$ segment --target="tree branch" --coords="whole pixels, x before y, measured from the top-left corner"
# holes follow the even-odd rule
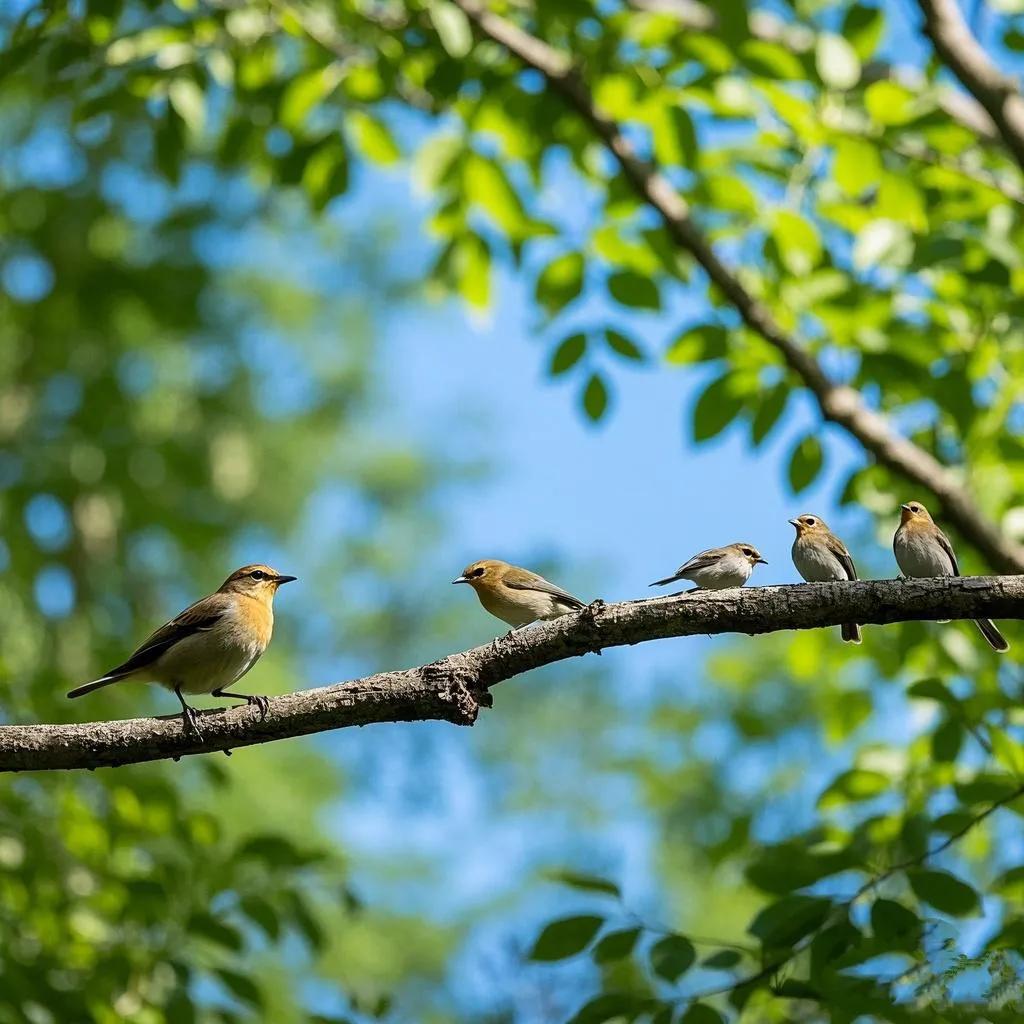
[[[654,164],[640,158],[617,123],[599,111],[588,89],[568,57],[506,19],[489,11],[479,0],[454,0],[482,33],[544,76],[550,87],[582,116],[616,159],[633,191],[659,214],[673,242],[693,256],[742,317],[743,321],[781,354],[785,362],[815,397],[824,418],[844,428],[884,466],[933,493],[943,505],[944,516],[1001,572],[1024,572],[1024,548],[1003,536],[995,524],[987,518],[964,487],[958,474],[940,463],[935,457],[895,431],[885,417],[868,407],[855,389],[832,382],[816,358],[777,323],[768,309],[747,290],[736,273],[721,261],[691,216],[689,206]]]
[[[999,141],[999,132],[988,112],[970,96],[950,88],[938,86],[935,95],[937,105],[951,118],[972,133],[989,142]],[[757,39],[781,44],[798,54],[812,53],[817,41],[815,32],[806,26],[789,23],[767,11],[750,11],[749,16],[750,33]],[[717,14],[712,8],[694,0],[630,0],[632,6],[642,11],[672,15],[684,28],[700,31],[714,31],[720,23]],[[900,84],[919,93],[930,84],[917,68],[889,64],[882,61],[873,61],[863,68],[861,87],[876,81],[887,80]]]
[[[202,740],[184,731],[180,716],[84,724],[0,727],[0,772],[81,768],[129,764],[222,750],[369,723],[438,720],[471,726],[481,707],[490,707],[490,687],[534,668],[608,648],[672,637],[730,633],[760,634],[784,630],[829,627],[852,621],[869,624],[979,617],[1024,618],[1024,576],[865,581],[690,592],[671,596],[606,605],[598,600],[586,609],[415,668],[381,673],[349,682],[292,693],[272,699],[265,721],[250,706],[201,712]]]
[[[987,112],[1017,163],[1024,169],[1024,100],[1016,79],[1001,72],[972,33],[954,0],[917,0],[925,18],[925,30],[942,60]]]

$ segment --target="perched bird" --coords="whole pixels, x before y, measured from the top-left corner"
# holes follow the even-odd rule
[[[949,540],[935,524],[928,510],[919,501],[911,501],[901,505],[901,522],[894,536],[893,547],[897,563],[904,576],[919,578],[946,576],[960,576],[958,562]],[[975,623],[992,648],[1000,652],[1008,650],[1009,644],[994,624],[988,619],[974,619]]]
[[[756,564],[767,564],[756,548],[747,543],[738,542],[724,547],[708,549],[699,553],[680,566],[673,575],[654,582],[649,586],[661,586],[680,580],[692,581],[700,589],[719,590],[742,586],[749,578]]]
[[[225,692],[226,688],[245,675],[265,651],[271,639],[273,624],[273,598],[279,586],[296,579],[262,564],[251,564],[234,571],[215,593],[200,600],[160,627],[123,663],[96,680],[77,687],[66,694],[71,699],[123,680],[137,678],[152,680],[174,691],[181,704],[185,728],[201,736],[194,708],[186,703],[183,694],[209,693],[214,696],[238,698],[258,707],[262,718],[266,716],[270,701],[264,696]]]
[[[519,628],[537,620],[549,620],[585,607],[583,602],[535,573],[499,560],[487,559],[471,563],[452,584],[468,583],[475,591],[485,610],[515,628]]]
[[[808,582],[824,582],[840,580],[854,580],[858,578],[854,562],[843,542],[831,532],[828,526],[820,517],[808,513],[788,521],[796,529],[796,536],[792,548],[792,557],[795,565],[802,578]],[[854,623],[845,623],[840,626],[842,639],[847,642],[861,643],[860,626]]]

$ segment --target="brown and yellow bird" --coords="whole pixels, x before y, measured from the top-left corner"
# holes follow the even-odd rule
[[[811,514],[804,514],[788,521],[796,529],[796,536],[792,548],[792,557],[795,565],[802,578],[808,582],[826,582],[840,580],[857,580],[858,576],[851,556],[842,541],[834,535],[821,517]],[[854,623],[845,623],[840,626],[842,639],[847,642],[861,643],[860,626]]]
[[[535,573],[500,560],[486,559],[469,564],[452,584],[467,583],[474,589],[482,605],[488,612],[516,629],[538,620],[550,620],[585,607],[584,602]]]
[[[246,674],[267,649],[273,632],[273,599],[278,587],[297,578],[281,574],[265,564],[251,564],[238,569],[230,575],[216,592],[198,601],[159,628],[123,663],[97,679],[73,689],[67,696],[75,698],[124,680],[141,678],[154,681],[173,691],[180,701],[185,728],[201,735],[194,709],[186,703],[183,695],[208,693],[214,696],[238,698],[258,707],[261,717],[266,717],[269,701],[265,696],[226,692],[226,688]]]
[[[901,522],[894,536],[893,547],[896,560],[901,571],[906,577],[925,578],[945,576],[960,576],[959,566],[951,543],[934,521],[925,506],[920,501],[911,501],[901,505]],[[996,626],[988,619],[974,619],[975,624],[991,647],[998,652],[1005,652],[1010,646]]]

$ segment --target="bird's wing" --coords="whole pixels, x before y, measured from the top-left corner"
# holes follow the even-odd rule
[[[682,565],[676,571],[676,576],[682,576],[683,574],[708,568],[715,564],[723,557],[723,553],[721,549],[708,549],[695,555]]]
[[[227,609],[226,595],[214,594],[195,603],[153,632],[123,664],[110,671],[107,675],[125,675],[144,668],[152,664],[178,642],[193,634],[211,629],[220,619]]]
[[[948,539],[940,529],[935,526],[935,533],[937,541],[949,558],[953,576],[961,576],[956,556],[952,547]]]
[[[846,574],[849,580],[857,580],[858,576],[856,570],[852,557],[841,540],[834,535],[830,535],[827,540],[827,544],[829,549],[839,562]]]
[[[571,607],[577,609],[581,609],[586,606],[582,601],[540,576],[525,570],[515,569],[506,573],[503,581],[505,586],[513,590],[536,591],[548,594],[557,598]]]

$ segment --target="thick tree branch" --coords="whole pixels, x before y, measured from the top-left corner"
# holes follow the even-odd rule
[[[607,648],[672,637],[729,633],[753,634],[834,626],[849,621],[870,624],[979,617],[1024,619],[1024,576],[867,581],[694,592],[607,605],[597,601],[581,612],[505,636],[485,645],[417,668],[376,674],[361,679],[273,698],[265,721],[250,706],[201,713],[202,740],[184,731],[180,717],[64,725],[0,726],[0,771],[52,770],[129,764],[220,750],[369,723],[441,720],[470,726],[481,707],[490,707],[489,687],[537,667]]]
[[[1024,99],[1016,79],[1001,72],[972,33],[955,0],[917,0],[925,18],[925,30],[942,60],[988,113],[1007,147],[1019,165],[1024,169]]]
[[[672,240],[692,255],[739,313],[746,324],[780,353],[784,360],[815,397],[824,418],[844,428],[883,465],[933,493],[943,505],[943,518],[949,521],[1001,572],[1024,572],[1024,548],[1008,539],[983,513],[963,485],[958,474],[941,464],[935,457],[895,431],[885,417],[868,407],[855,389],[832,382],[816,358],[778,324],[768,309],[748,291],[736,273],[722,262],[690,214],[688,204],[653,164],[639,157],[618,124],[598,110],[590,92],[568,57],[504,18],[488,10],[479,0],[455,0],[482,34],[505,47],[522,62],[542,74],[552,89],[577,111],[614,156],[635,193],[659,214]]]
[[[990,142],[998,141],[999,133],[989,113],[970,96],[950,88],[938,86],[935,95],[936,103],[948,116],[972,133]],[[770,12],[758,10],[749,13],[749,30],[755,38],[769,42],[780,43],[796,53],[805,54],[813,51],[817,41],[815,32],[803,25],[788,23]],[[714,31],[719,23],[717,13],[709,6],[694,0],[630,0],[632,6],[642,11],[672,15],[682,27],[700,31]],[[892,65],[882,61],[874,61],[864,67],[860,85],[865,86],[875,81],[888,80],[898,83],[916,92],[921,92],[930,84],[920,71],[911,67]]]

